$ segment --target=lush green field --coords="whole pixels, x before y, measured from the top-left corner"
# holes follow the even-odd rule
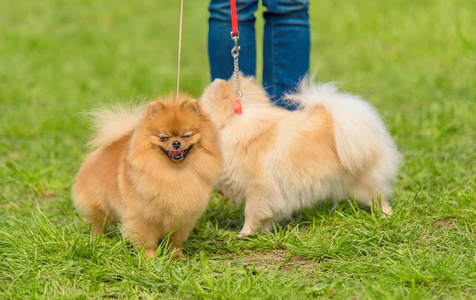
[[[341,89],[364,96],[379,109],[405,158],[391,201],[396,215],[385,219],[354,207],[343,207],[333,214],[329,212],[332,202],[296,214],[294,221],[281,224],[275,232],[247,240],[236,239],[243,220],[242,209],[214,193],[206,213],[199,221],[184,249],[188,260],[174,261],[166,254],[150,260],[122,240],[117,229],[101,239],[92,239],[89,225],[72,207],[69,188],[84,157],[89,125],[80,113],[103,104],[116,101],[145,100],[175,91],[179,1],[67,0],[18,1],[0,1],[0,299],[136,298],[289,299],[314,298],[360,299],[474,299],[476,295],[476,53],[476,2],[472,0],[403,0],[311,1],[312,35],[312,71],[318,71],[318,80],[340,82]],[[198,97],[209,81],[206,42],[208,13],[206,0],[186,1],[183,46],[181,89]]]

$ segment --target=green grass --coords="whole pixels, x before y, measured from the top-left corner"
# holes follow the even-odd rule
[[[121,238],[118,229],[99,239],[92,239],[89,224],[72,208],[70,189],[74,176],[86,154],[84,147],[90,127],[80,113],[112,101],[146,100],[175,91],[179,1],[115,1],[17,0],[0,3],[0,299],[136,298],[287,299],[318,298],[353,299],[474,299],[476,295],[476,75],[475,0],[397,1],[360,0],[311,1],[312,41],[312,71],[318,71],[318,80],[338,82],[343,90],[362,95],[379,109],[405,158],[391,201],[396,215],[386,219],[354,207],[344,207],[330,215],[331,202],[295,214],[294,220],[279,225],[275,232],[247,240],[238,240],[237,234],[243,221],[242,209],[215,193],[205,214],[199,221],[185,246],[186,261],[172,261],[161,247],[158,257],[149,260]],[[185,1],[181,89],[198,97],[209,81],[206,44],[208,0]]]

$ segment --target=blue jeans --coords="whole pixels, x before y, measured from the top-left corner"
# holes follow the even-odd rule
[[[310,30],[308,8],[310,0],[262,0],[264,5],[267,9],[263,14],[265,22],[263,41],[263,85],[274,102],[278,105],[293,110],[295,106],[287,106],[282,97],[284,93],[295,89],[300,79],[309,72],[310,39]],[[235,43],[230,39],[231,24],[230,0],[211,0],[209,7],[210,15],[209,22],[208,51],[212,81],[217,78],[229,79],[233,72],[233,59],[230,52]],[[238,24],[240,35],[239,44],[241,48],[239,58],[240,71],[247,75],[256,76],[256,49],[255,20],[254,13],[258,7],[258,0],[236,0],[237,4]]]

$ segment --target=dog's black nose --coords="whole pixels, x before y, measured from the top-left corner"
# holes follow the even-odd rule
[[[172,142],[172,146],[176,149],[179,149],[181,146],[181,142],[177,140]]]

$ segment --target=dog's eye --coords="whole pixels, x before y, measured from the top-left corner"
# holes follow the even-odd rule
[[[187,139],[191,137],[191,135],[189,134],[185,135],[182,136],[183,139]]]
[[[160,137],[160,139],[163,143],[164,142],[169,140],[169,137],[167,136],[164,136]]]

